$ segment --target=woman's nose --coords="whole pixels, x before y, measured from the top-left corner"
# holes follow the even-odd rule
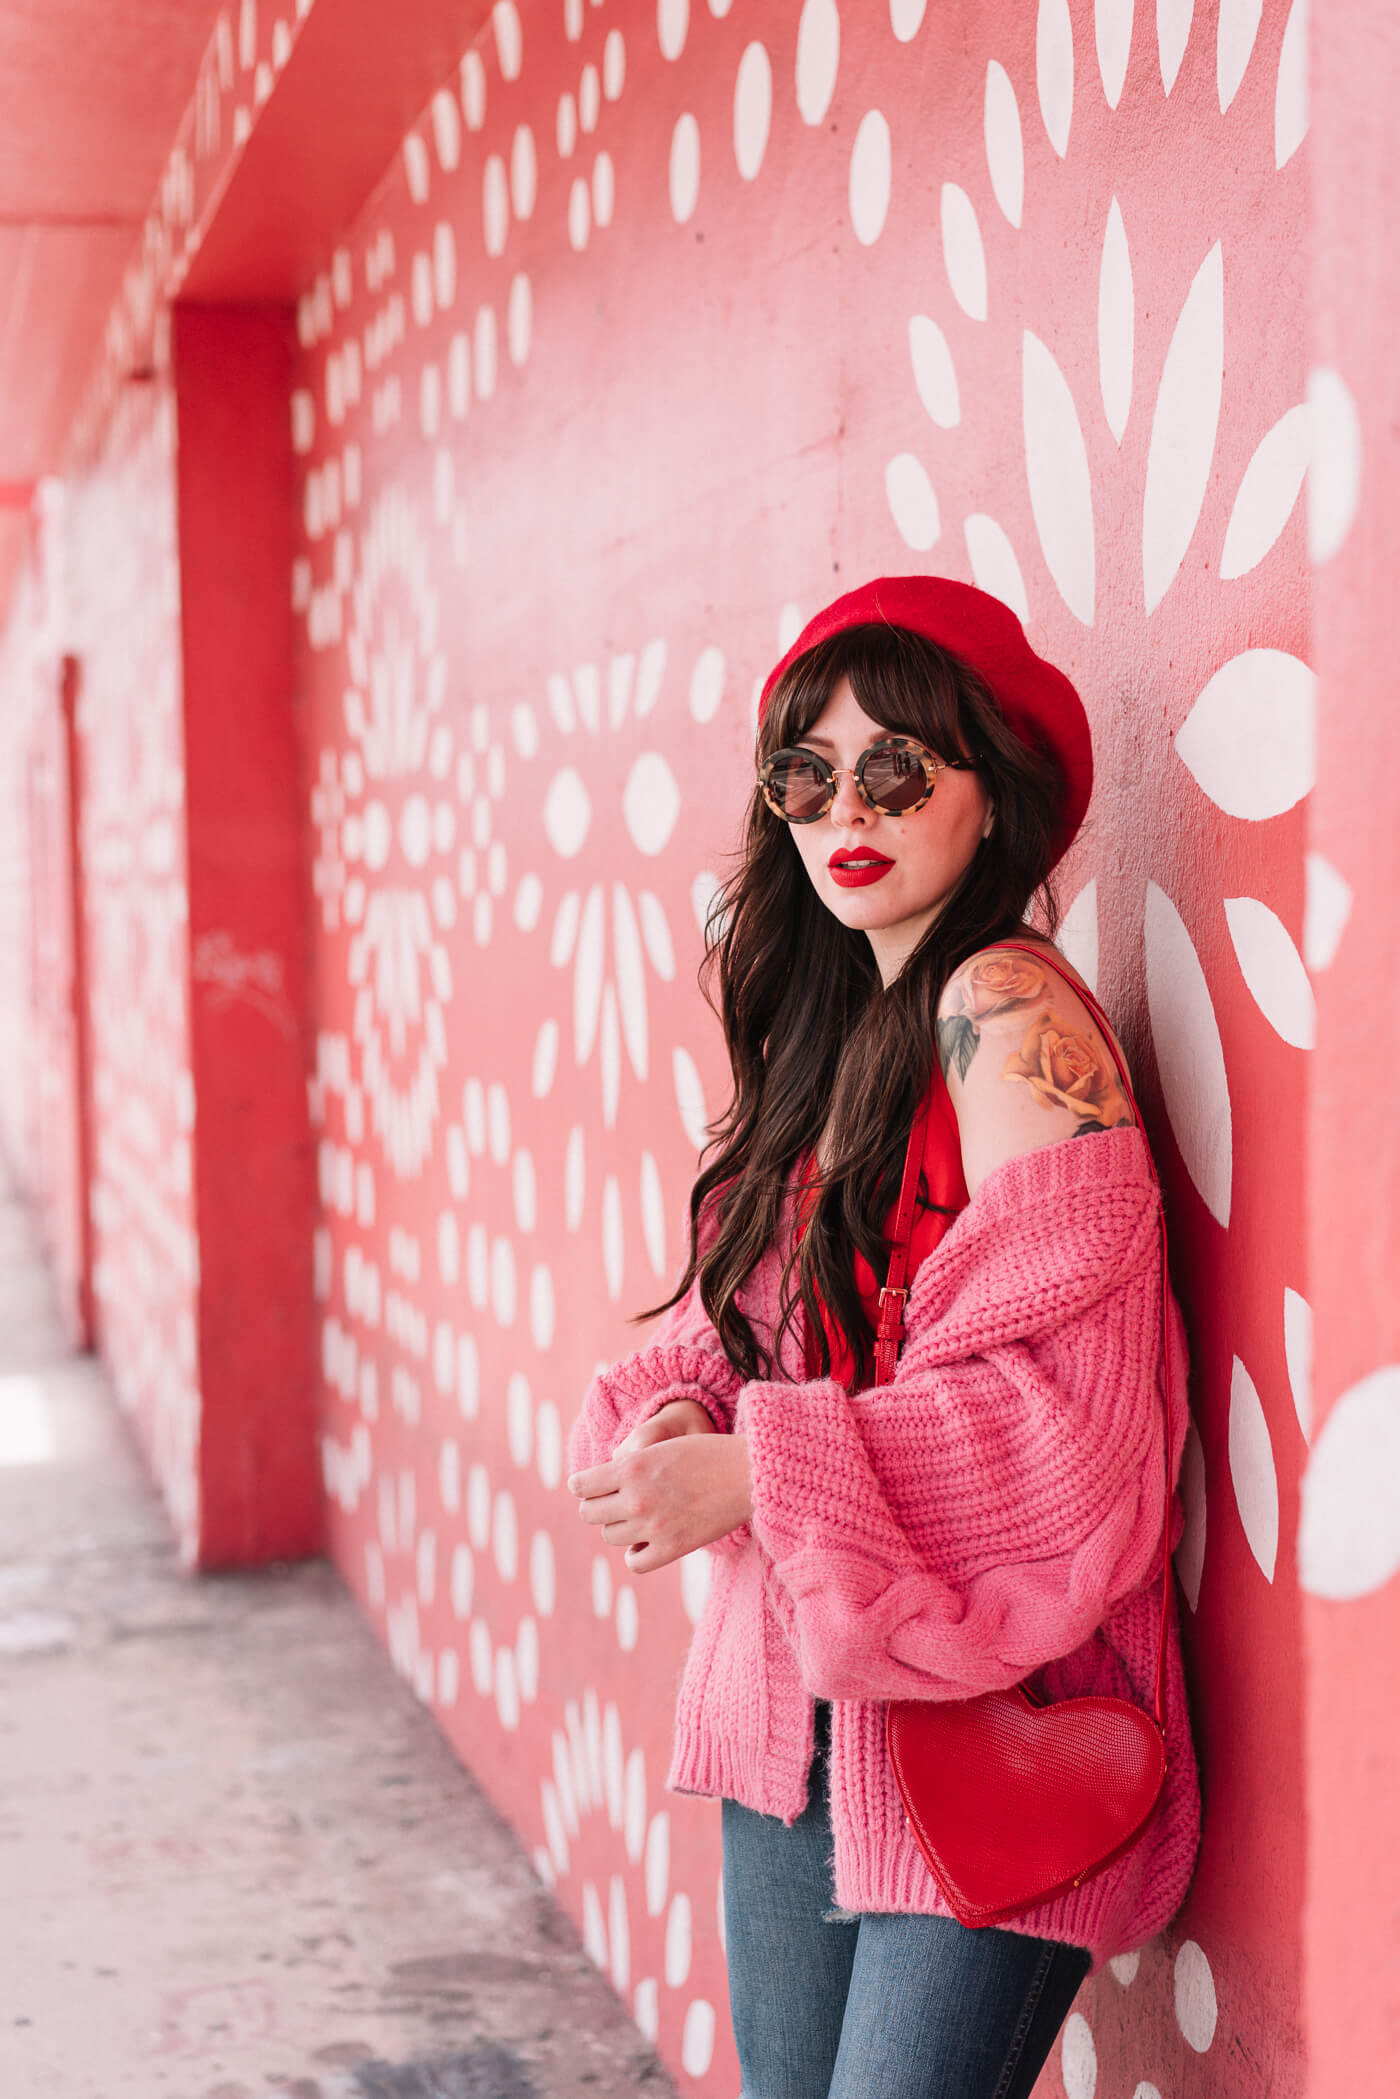
[[[857,791],[853,772],[842,769],[837,771],[835,785],[835,797],[828,813],[833,821],[839,823],[848,823],[854,820],[867,822],[871,813]]]

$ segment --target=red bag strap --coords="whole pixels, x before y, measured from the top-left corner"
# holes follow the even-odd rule
[[[903,1308],[908,1293],[905,1284],[913,1210],[921,1172],[928,1110],[927,1093],[920,1103],[910,1130],[885,1287],[881,1287],[875,1351],[875,1381],[878,1386],[891,1382],[904,1333]],[[1154,1714],[1158,1727],[1165,1731],[1165,1666],[1170,1587],[1170,1429],[1173,1386],[1169,1326],[1169,1283],[1165,1217],[1159,1187],[1159,1224],[1161,1239],[1161,1289],[1163,1324],[1163,1352],[1167,1391],[1164,1430],[1164,1496],[1162,1590],[1155,1686]],[[1047,964],[1081,997],[1099,1022],[1125,1094],[1141,1128],[1143,1119],[1108,1020],[1095,997],[1042,948],[1013,941],[1000,941],[995,947],[1027,953]]]
[[[903,1334],[903,1308],[907,1293],[905,1282],[914,1205],[920,1179],[929,1103],[926,1092],[916,1111],[908,1141],[885,1284],[881,1287],[875,1350],[876,1384],[885,1384],[892,1379]]]

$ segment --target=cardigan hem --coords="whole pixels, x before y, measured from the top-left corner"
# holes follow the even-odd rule
[[[1089,1954],[1093,1975],[1111,1958],[1147,1943],[1161,1931],[1184,1899],[1186,1885],[1150,1906],[1165,1913],[1144,1930],[1143,1908],[1127,1878],[1136,1862],[1131,1853],[1099,1877],[1000,1923],[998,1929],[1080,1947]],[[834,1852],[833,1894],[835,1907],[855,1918],[865,1914],[953,1916],[912,1837],[878,1868],[872,1857],[853,1857],[851,1844],[833,1828]],[[700,1734],[678,1741],[663,1789],[674,1794],[735,1801],[753,1812],[769,1815],[789,1828],[807,1805],[811,1793],[804,1773],[801,1799],[784,1804],[791,1811],[776,1813],[771,1791],[766,1798],[756,1770],[744,1769],[727,1744]]]

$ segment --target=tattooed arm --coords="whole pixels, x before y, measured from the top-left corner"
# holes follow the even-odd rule
[[[1135,1118],[1102,1033],[1087,1005],[1055,970],[1026,954],[992,947],[969,958],[950,978],[940,998],[936,1024],[938,1056],[959,1123],[965,1181],[971,1195],[994,1168],[1010,1157],[1083,1134],[1134,1123]]]

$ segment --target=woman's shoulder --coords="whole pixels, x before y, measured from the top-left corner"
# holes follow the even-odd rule
[[[1085,981],[1044,937],[1018,933],[1012,942],[991,943],[971,955],[951,974],[940,995],[936,1021],[937,1055],[957,1118],[969,1194],[1005,1159],[1068,1138],[1135,1124],[1137,1118],[1113,1057],[1117,1039],[1099,1023]]]
[[[951,974],[944,988],[945,995],[952,986],[972,979],[983,985],[991,982],[1004,983],[1009,987],[1020,982],[1043,984],[1049,981],[1046,965],[1037,964],[1032,956],[1023,956],[1020,950],[1030,947],[1045,955],[1053,970],[1065,972],[1082,993],[1091,990],[1080,973],[1054,942],[1044,935],[1023,928],[1001,940],[990,942],[966,958]]]

